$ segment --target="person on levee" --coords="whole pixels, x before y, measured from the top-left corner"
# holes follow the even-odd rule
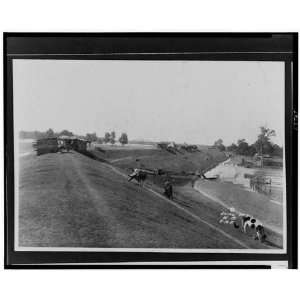
[[[168,181],[165,181],[164,186],[164,195],[169,199],[173,200],[173,187],[170,181],[166,180]]]

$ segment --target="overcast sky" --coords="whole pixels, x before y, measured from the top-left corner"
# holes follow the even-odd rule
[[[272,140],[283,146],[284,130],[284,62],[221,62],[199,61],[108,61],[84,60],[80,61],[66,60],[14,60],[13,67],[15,130],[45,130],[49,128],[59,131],[66,129],[78,134],[85,134],[89,132],[96,132],[98,136],[103,136],[106,131],[116,131],[118,137],[121,132],[127,132],[130,139],[147,139],[157,141],[163,140],[202,144],[212,144],[217,138],[222,138],[226,146],[240,138],[244,138],[251,143],[255,141],[261,124],[276,130],[277,136]]]

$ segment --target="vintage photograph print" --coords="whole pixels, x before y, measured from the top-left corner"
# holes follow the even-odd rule
[[[13,89],[15,203],[14,245],[16,251],[118,251],[234,253],[286,253],[287,241],[285,149],[285,63],[281,61],[245,61],[147,60],[55,59],[47,58],[12,59]]]

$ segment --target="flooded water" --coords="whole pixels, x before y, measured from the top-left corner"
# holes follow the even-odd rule
[[[221,181],[226,182],[230,182],[241,186],[245,189],[254,192],[262,193],[269,197],[273,201],[279,204],[282,203],[283,195],[283,168],[248,168],[241,166],[239,166],[230,159],[220,164],[214,168],[204,174],[206,177],[210,177],[217,176]],[[268,182],[268,184],[259,184],[259,186],[251,184],[251,178],[259,178],[263,181]]]

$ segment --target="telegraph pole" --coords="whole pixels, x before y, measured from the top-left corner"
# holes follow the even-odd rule
[[[263,144],[261,140],[261,169],[263,166]]]

